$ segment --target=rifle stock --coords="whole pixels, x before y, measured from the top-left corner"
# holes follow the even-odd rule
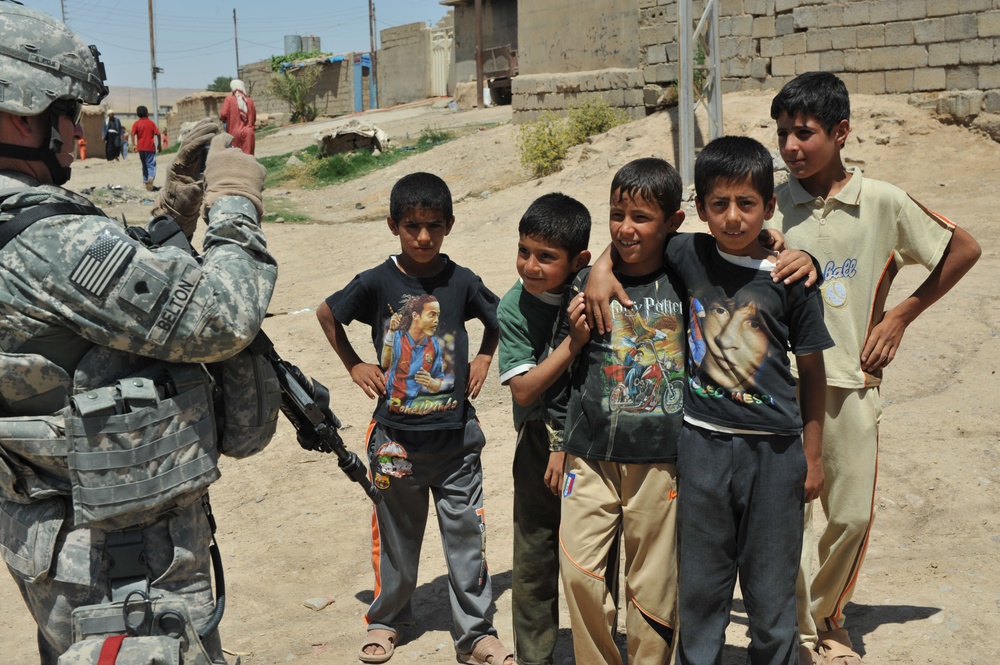
[[[377,504],[382,502],[382,494],[369,480],[366,467],[357,455],[346,448],[338,431],[341,423],[329,408],[329,391],[321,383],[304,375],[299,368],[280,357],[265,332],[261,331],[253,343],[261,353],[267,356],[276,372],[282,392],[280,410],[296,429],[299,442],[305,449],[337,454],[338,466],[352,480],[362,486],[369,498]]]

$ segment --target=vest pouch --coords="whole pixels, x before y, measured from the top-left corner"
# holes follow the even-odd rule
[[[151,601],[149,607],[149,623],[143,626],[143,632],[150,633],[134,637],[128,636],[122,642],[115,665],[212,665],[212,661],[205,650],[191,621],[185,604],[180,598],[158,598]],[[96,665],[106,638],[126,633],[121,602],[103,604],[78,607],[71,614],[71,633],[74,644],[58,661],[58,665]],[[178,622],[173,620],[169,623],[161,618],[165,613],[181,618],[183,625],[178,637]],[[169,635],[164,632],[164,624],[169,625]],[[70,654],[74,654],[70,660],[64,661]]]
[[[171,365],[168,371],[171,396],[161,397],[162,389],[147,377],[124,378],[115,384],[75,395],[71,399],[71,415],[66,420],[74,523],[110,529],[123,529],[147,521],[175,505],[182,505],[200,496],[205,488],[218,478],[215,420],[210,395],[210,380],[199,365]]]
[[[124,637],[114,660],[114,665],[186,665],[189,661],[181,659],[181,646],[179,641],[166,636]],[[71,645],[69,649],[58,658],[57,665],[102,665],[108,661],[102,659],[106,638],[92,638]]]
[[[22,579],[33,584],[47,576],[52,566],[57,538],[65,518],[65,503],[63,498],[57,497],[27,504],[22,504],[9,501],[0,502],[0,553],[4,562]]]
[[[212,365],[212,371],[221,390],[220,402],[217,406],[220,436],[220,450],[224,455],[235,458],[244,458],[260,452],[270,441],[276,430],[281,398],[281,387],[271,361],[261,354],[247,349],[229,359]]]

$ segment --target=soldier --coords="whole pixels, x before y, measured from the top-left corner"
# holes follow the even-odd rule
[[[231,139],[209,119],[194,128],[179,152],[154,211],[174,215],[189,239],[201,215],[207,222],[201,258],[177,247],[147,248],[82,197],[61,187],[69,178],[74,136],[82,104],[98,104],[108,93],[98,51],[52,17],[8,0],[0,0],[0,240],[9,235],[0,252],[0,552],[38,626],[38,647],[42,665],[92,662],[151,663],[151,654],[171,653],[154,662],[225,664],[217,627],[222,611],[213,594],[214,527],[208,502],[208,485],[218,477],[218,452],[242,456],[259,450],[231,449],[217,433],[216,409],[239,407],[248,397],[221,395],[205,365],[232,358],[253,340],[265,316],[278,270],[260,226],[264,168],[238,149],[227,149]],[[11,227],[32,218],[17,235]]]

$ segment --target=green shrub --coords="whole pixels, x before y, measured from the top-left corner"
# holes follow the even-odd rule
[[[537,178],[559,170],[569,148],[583,143],[591,136],[605,132],[616,126],[628,122],[628,118],[624,111],[610,107],[603,98],[591,98],[571,107],[565,120],[548,111],[535,121],[521,125],[518,138],[518,147],[522,165]]]
[[[518,136],[518,148],[522,165],[535,176],[540,177],[558,171],[571,143],[566,121],[552,113],[547,112],[541,115],[536,121],[524,124],[520,128]]]
[[[614,127],[626,123],[629,119],[622,109],[611,108],[603,98],[590,98],[581,103],[570,107],[568,118],[568,130],[572,146],[583,143],[591,136],[607,132]]]
[[[424,128],[421,132],[416,141],[416,146],[426,149],[438,144],[446,142],[456,138],[452,132],[438,128]]]

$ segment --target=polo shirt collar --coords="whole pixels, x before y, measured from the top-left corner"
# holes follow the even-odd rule
[[[860,202],[862,185],[862,170],[858,167],[849,167],[847,170],[851,177],[842,189],[831,198],[845,205],[857,206]],[[815,202],[815,197],[805,190],[796,178],[789,178],[788,183],[793,204],[797,206]]]

